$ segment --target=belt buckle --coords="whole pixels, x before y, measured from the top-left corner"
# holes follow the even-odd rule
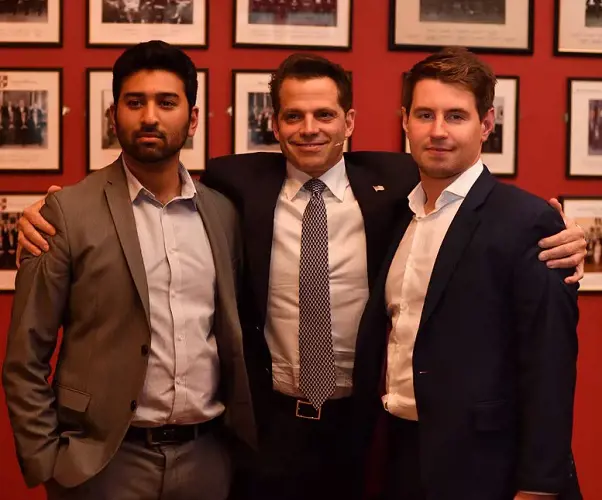
[[[163,444],[176,444],[180,442],[176,438],[176,429],[174,428],[160,429],[162,428],[148,428],[146,431],[146,441],[149,446],[157,446]],[[157,436],[157,439],[155,439],[155,434],[159,434],[162,436]]]
[[[316,410],[310,402],[306,402],[301,400],[296,400],[296,406],[295,417],[313,420],[321,420],[321,411],[322,407]],[[302,405],[311,407],[312,411],[318,414],[315,416],[310,416],[301,414],[300,412]]]

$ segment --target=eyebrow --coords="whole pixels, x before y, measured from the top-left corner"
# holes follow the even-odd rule
[[[469,111],[463,108],[453,108],[451,109],[445,110],[446,113],[456,113],[469,114]],[[412,112],[414,113],[418,112],[427,111],[432,112],[433,110],[432,108],[424,107],[417,107],[419,108],[414,108]]]
[[[153,96],[163,98],[169,97],[177,99],[180,99],[180,97],[177,93],[169,92],[158,92]],[[143,92],[128,92],[124,94],[125,99],[126,98],[131,97],[138,97],[138,98],[147,96],[148,95]]]
[[[337,113],[336,109],[334,108],[327,107],[323,107],[312,111],[314,113],[322,112],[326,111],[328,112]],[[281,113],[289,113],[294,112],[298,113],[302,113],[304,112],[300,109],[296,108],[284,108]]]

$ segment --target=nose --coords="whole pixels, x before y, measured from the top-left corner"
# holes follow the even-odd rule
[[[432,122],[431,135],[434,138],[447,138],[447,130],[445,121],[443,117],[438,117]]]
[[[151,101],[144,106],[142,115],[141,120],[144,125],[153,125],[157,123],[157,117],[155,104]]]
[[[308,135],[314,135],[319,134],[318,123],[315,119],[312,114],[308,114],[304,118],[301,131],[301,134]]]

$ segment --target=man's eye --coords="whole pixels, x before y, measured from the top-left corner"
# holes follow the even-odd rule
[[[141,105],[141,101],[139,100],[132,99],[127,101],[127,106],[130,107],[137,107]]]
[[[161,102],[161,106],[166,107],[175,107],[176,105],[175,101],[165,100]]]

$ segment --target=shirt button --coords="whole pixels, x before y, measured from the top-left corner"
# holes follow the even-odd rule
[[[149,346],[145,344],[141,346],[141,352],[142,356],[147,356],[149,353]]]
[[[135,411],[137,408],[137,404],[136,400],[132,400],[130,405],[131,411]]]

